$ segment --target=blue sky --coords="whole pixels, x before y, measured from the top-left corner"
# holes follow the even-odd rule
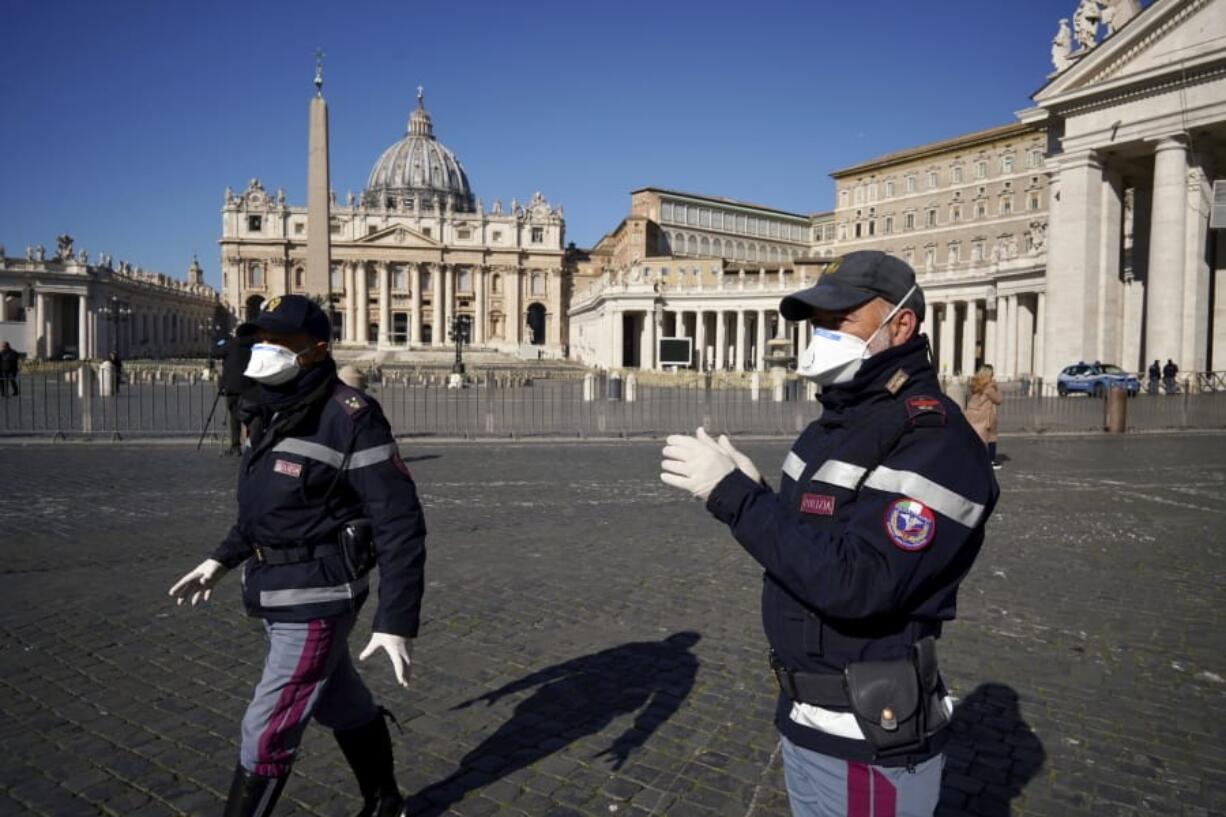
[[[326,51],[325,94],[330,108],[332,183],[339,196],[360,191],[380,151],[402,136],[418,83],[424,86],[437,137],[458,155],[484,204],[527,198],[537,189],[566,208],[567,239],[588,247],[626,215],[630,189],[651,185],[736,198],[800,212],[831,208],[830,171],[893,150],[1011,121],[1050,71],[1049,44],[1060,17],[1071,17],[1077,0],[809,2],[551,2],[513,3],[325,2],[74,2],[6,0],[1,19],[9,35],[0,56],[0,239],[11,256],[67,230],[81,247],[181,277],[195,250],[211,284],[220,282],[217,244],[223,191],[258,176],[269,190],[284,186],[291,204],[305,204],[306,128],[315,47]]]

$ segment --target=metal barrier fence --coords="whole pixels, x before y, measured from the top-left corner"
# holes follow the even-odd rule
[[[774,401],[770,387],[763,387],[756,401],[751,390],[696,380],[687,385],[639,385],[633,389],[617,379],[534,379],[490,375],[453,390],[434,383],[391,381],[371,385],[367,391],[381,403],[396,435],[420,437],[604,437],[657,436],[674,432],[691,432],[699,425],[728,434],[794,435],[820,414],[820,403],[804,397],[806,389],[794,380],[786,383],[786,400]],[[228,431],[225,400],[216,401],[216,383],[195,377],[167,376],[162,380],[147,375],[122,385],[110,395],[91,368],[79,367],[68,371],[22,374],[16,383],[19,394],[13,395],[10,381],[0,402],[0,436],[90,437],[119,439],[160,436],[223,439]],[[1092,432],[1104,429],[1105,400],[1084,396],[1033,396],[1007,391],[998,413],[1001,432]],[[1144,393],[1128,401],[1128,429],[1137,430],[1226,428],[1226,389],[1197,393],[1151,396]]]

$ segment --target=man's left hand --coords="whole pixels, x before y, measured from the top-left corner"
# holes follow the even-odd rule
[[[718,483],[726,476],[737,468],[735,460],[725,451],[700,427],[694,437],[683,435],[670,435],[663,450],[663,455],[661,479],[665,483],[688,491],[696,498],[705,501]]]
[[[370,640],[359,656],[359,661],[364,661],[378,650],[383,649],[388,655],[392,663],[397,681],[401,687],[407,688],[411,674],[412,656],[412,639],[391,634],[375,632],[371,636]]]

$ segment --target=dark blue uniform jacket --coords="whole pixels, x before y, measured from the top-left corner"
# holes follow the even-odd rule
[[[357,609],[367,597],[369,576],[351,577],[340,554],[294,564],[269,564],[260,560],[255,550],[337,543],[342,524],[353,519],[370,519],[380,578],[379,600],[371,630],[408,637],[417,636],[423,590],[426,527],[413,480],[401,458],[387,421],[375,399],[334,379],[318,404],[291,428],[268,432],[244,452],[238,486],[239,519],[212,557],[232,568],[244,562],[244,599],[248,614],[275,621],[300,621],[343,614]]]
[[[822,416],[803,432],[786,458],[778,493],[735,470],[715,487],[706,504],[765,571],[762,604],[765,633],[778,661],[791,670],[840,674],[850,661],[902,659],[920,637],[940,634],[942,622],[954,619],[957,589],[983,545],[985,525],[999,494],[985,447],[954,402],[943,396],[928,357],[927,339],[922,336],[869,358],[852,382],[822,391]],[[791,720],[792,701],[781,694],[776,720],[781,732],[800,746],[847,760],[870,761],[873,756],[865,741],[831,735]],[[932,740],[929,755],[938,752],[944,740]]]

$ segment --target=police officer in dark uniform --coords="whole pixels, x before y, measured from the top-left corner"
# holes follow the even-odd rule
[[[393,773],[392,748],[382,709],[377,706],[351,660],[347,639],[368,592],[369,570],[379,567],[380,586],[371,639],[359,659],[386,650],[400,685],[408,686],[412,641],[418,632],[423,583],[426,528],[414,485],[378,403],[364,393],[340,383],[328,347],[331,326],[321,308],[305,297],[289,295],[271,299],[253,322],[239,326],[238,336],[255,338],[246,374],[260,384],[241,406],[249,429],[238,480],[238,521],[214,554],[170,588],[178,603],[206,601],[225,571],[244,564],[243,597],[249,614],[263,618],[269,646],[264,669],[242,723],[240,756],[224,814],[228,817],[265,817],[270,814],[289,774],[302,733],[311,717],[332,731],[355,774],[365,803],[359,817],[400,816],[404,803]]]
[[[762,611],[772,667],[781,689],[776,715],[790,800],[796,815],[931,815],[937,803],[951,704],[937,669],[934,643],[945,622],[954,618],[957,589],[978,554],[998,490],[985,448],[955,403],[941,393],[925,336],[917,334],[925,303],[912,269],[901,260],[877,251],[853,252],[832,263],[815,286],[784,299],[779,310],[784,318],[812,323],[812,338],[797,371],[822,386],[822,415],[800,435],[786,459],[778,492],[766,485],[753,463],[724,437],[673,435],[664,450],[662,480],[698,496],[764,570]]]
[[[218,391],[225,397],[229,427],[229,443],[225,453],[231,455],[240,454],[240,421],[239,402],[242,395],[250,391],[257,385],[255,381],[244,374],[251,357],[252,336],[242,337],[221,337],[214,345],[209,357],[222,360],[222,369],[218,384]]]

